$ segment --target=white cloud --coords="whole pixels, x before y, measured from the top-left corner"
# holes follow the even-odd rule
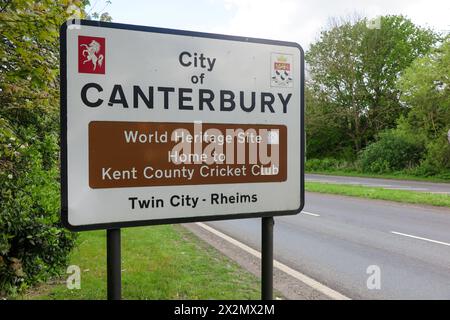
[[[413,22],[423,26],[431,27],[439,31],[449,30],[450,2],[446,0],[364,0],[360,1],[350,0],[333,1],[329,0],[317,0],[313,1],[299,0],[223,0],[223,5],[225,9],[234,13],[226,25],[218,26],[212,32],[264,38],[285,40],[299,42],[305,48],[318,37],[320,30],[327,26],[330,17],[352,16],[356,14],[370,18],[386,14],[403,14],[411,18]]]

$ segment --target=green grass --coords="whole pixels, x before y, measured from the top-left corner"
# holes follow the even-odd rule
[[[122,293],[124,299],[260,299],[260,286],[258,277],[251,274],[185,229],[180,226],[166,225],[149,227],[122,229]],[[64,279],[57,280],[52,283],[42,285],[28,292],[22,299],[106,299],[106,231],[95,231],[81,233],[78,246],[71,255],[71,264],[78,265],[81,269],[81,290],[70,290],[66,288]]]
[[[422,177],[411,175],[406,174],[401,172],[388,174],[382,174],[362,173],[357,171],[339,170],[328,170],[324,171],[307,171],[306,174],[314,174],[331,175],[344,176],[363,177],[372,178],[393,179],[423,181],[431,182],[444,183],[450,183],[450,179],[437,176]]]
[[[314,182],[305,182],[305,191],[314,192],[352,196],[373,199],[386,200],[406,203],[419,204],[424,204],[428,205],[450,207],[450,196],[443,194],[436,194],[412,191],[386,189],[379,187],[372,187],[348,185],[326,183]]]

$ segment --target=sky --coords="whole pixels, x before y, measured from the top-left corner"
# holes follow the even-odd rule
[[[92,11],[107,11],[112,17],[115,22],[187,30],[291,41],[299,43],[305,48],[318,39],[320,32],[330,24],[330,18],[348,18],[356,15],[373,19],[380,15],[391,14],[401,14],[405,15],[418,25],[446,32],[450,32],[450,0],[295,0],[122,0],[111,0],[112,4],[107,5],[105,0],[91,0]]]

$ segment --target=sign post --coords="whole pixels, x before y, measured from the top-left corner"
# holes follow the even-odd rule
[[[121,229],[108,229],[107,232],[107,294],[108,300],[121,300]]]
[[[262,231],[261,262],[261,294],[262,300],[273,300],[273,233],[274,221],[273,217],[262,217]]]
[[[272,299],[273,243],[273,216],[298,214],[304,206],[304,56],[302,48],[296,43],[93,21],[81,20],[77,26],[67,22],[60,29],[61,80],[61,221],[71,231],[107,229],[108,273],[108,298],[120,299],[120,228],[150,225],[248,218],[262,218],[262,277],[262,298]]]

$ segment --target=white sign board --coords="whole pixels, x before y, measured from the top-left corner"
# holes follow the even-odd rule
[[[155,224],[284,215],[299,213],[304,203],[303,172],[303,99],[304,65],[302,48],[295,43],[90,21],[82,21],[76,25],[64,24],[61,28],[61,120],[62,172],[62,222],[73,231]]]

